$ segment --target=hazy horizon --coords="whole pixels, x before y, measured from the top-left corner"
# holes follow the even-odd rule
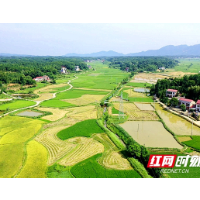
[[[71,23],[55,24],[51,23],[43,24],[38,23],[36,24],[32,23],[28,24],[24,23],[20,24],[20,23],[13,24],[9,23],[0,23],[0,53],[21,54],[44,56],[48,55],[51,56],[61,56],[69,53],[86,54],[102,51],[110,51],[110,50],[125,54],[132,53],[137,53],[143,51],[160,49],[161,48],[168,45],[185,45],[192,46],[190,45],[200,44],[199,34],[200,36],[200,27],[198,23],[188,23],[190,24],[182,23],[177,24],[175,23],[158,23],[160,24],[152,23],[134,23],[130,24],[126,23],[121,24],[119,23]]]

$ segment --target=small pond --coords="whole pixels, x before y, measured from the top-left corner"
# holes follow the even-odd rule
[[[150,92],[150,89],[146,88],[134,88],[134,91],[137,92],[142,92],[143,93],[148,92],[146,93]]]
[[[32,117],[36,117],[42,115],[43,115],[43,113],[32,111],[24,111],[22,112],[17,114],[17,116],[24,116],[27,117],[25,116]]]
[[[34,97],[36,95],[32,94],[14,94],[11,96],[21,99],[29,97]]]

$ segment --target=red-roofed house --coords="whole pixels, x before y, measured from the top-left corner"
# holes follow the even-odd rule
[[[184,104],[186,106],[186,110],[187,109],[194,107],[192,106],[196,104],[195,103],[194,101],[190,99],[180,98],[179,101],[180,105]]]
[[[166,96],[171,97],[177,96],[176,95],[178,91],[178,90],[171,89],[167,89],[166,94]]]
[[[196,104],[196,111],[200,112],[200,100],[198,100]]]

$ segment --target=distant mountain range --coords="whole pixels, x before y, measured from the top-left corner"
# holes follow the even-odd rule
[[[100,51],[100,52],[88,54],[82,54],[70,53],[62,56],[69,57],[73,57],[71,56],[80,57],[98,57],[105,56],[109,57],[118,56],[125,56],[125,54],[120,53],[113,51]]]
[[[181,45],[177,46],[169,45],[161,48],[157,50],[152,50],[144,51],[137,53],[124,54],[113,51],[103,51],[95,53],[87,54],[78,54],[72,53],[64,55],[62,56],[69,57],[96,57],[107,56],[107,57],[111,56],[115,57],[113,56],[200,56],[200,44],[198,44],[193,46]]]
[[[68,53],[70,54],[63,55],[63,57],[106,57],[125,56],[200,56],[200,44],[199,44],[191,46],[183,45],[176,46],[170,45],[161,48],[157,50],[153,50],[143,51],[138,53],[134,53],[126,54],[120,53],[113,51],[101,51],[96,53],[84,54]],[[26,57],[35,56],[33,55],[13,54],[4,53],[0,53],[0,56],[10,57],[13,56]]]
[[[7,57],[15,56],[18,57],[33,57],[34,55],[18,54],[14,54],[4,53],[0,53],[0,56]]]

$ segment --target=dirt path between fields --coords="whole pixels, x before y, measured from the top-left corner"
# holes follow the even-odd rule
[[[56,96],[56,94],[67,91],[73,88],[73,87],[70,83],[71,81],[76,79],[79,77],[75,77],[74,79],[68,81],[67,84],[71,85],[69,86],[71,87],[65,90],[54,93],[53,92],[53,97],[51,98],[45,99],[45,100],[37,101],[25,99],[25,100],[30,101],[32,101],[36,103],[35,105],[30,106],[18,109],[16,109],[0,116],[0,118],[14,112],[24,109],[32,108],[37,106],[42,102],[46,100],[49,100],[55,98]],[[7,95],[6,92],[5,94]]]

